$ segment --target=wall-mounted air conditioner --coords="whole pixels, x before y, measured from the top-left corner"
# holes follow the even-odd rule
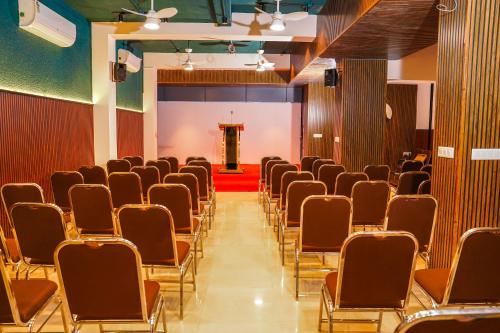
[[[76,25],[66,19],[37,0],[18,0],[19,6],[19,26],[23,29],[59,46],[64,47],[69,47],[73,45],[76,39]]]
[[[139,71],[141,67],[142,59],[136,56],[131,52],[125,49],[118,49],[118,63],[126,65],[127,71],[134,73],[138,72]]]

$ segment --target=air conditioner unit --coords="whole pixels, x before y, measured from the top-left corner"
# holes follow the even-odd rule
[[[18,0],[19,8],[19,26],[23,29],[59,46],[64,47],[69,47],[73,45],[76,39],[76,25],[66,19],[37,0]]]
[[[127,65],[127,71],[134,73],[138,72],[141,68],[141,65],[142,59],[136,56],[131,52],[125,49],[118,49],[118,63]]]

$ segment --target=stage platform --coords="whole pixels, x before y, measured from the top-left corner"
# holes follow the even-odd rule
[[[219,173],[219,169],[224,169],[226,165],[213,165],[213,177],[215,186],[217,192],[257,192],[260,168],[259,164],[241,164],[239,168],[243,170],[243,173]]]

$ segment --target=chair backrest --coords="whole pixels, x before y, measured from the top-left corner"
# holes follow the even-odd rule
[[[351,227],[351,200],[343,196],[314,195],[306,198],[302,204],[300,225],[299,248],[301,252],[340,252],[341,246],[350,233]]]
[[[417,194],[421,194],[419,195],[426,194],[431,194],[431,180],[426,180],[422,182],[421,182],[418,188]]]
[[[45,201],[42,188],[38,184],[34,183],[9,183],[2,186],[0,192],[1,192],[2,202],[6,215],[10,218],[10,210],[13,205],[17,203],[22,202],[44,203]]]
[[[122,159],[129,161],[131,166],[131,167],[142,166],[144,165],[144,162],[142,157],[140,156],[126,156]]]
[[[158,205],[125,205],[119,209],[118,214],[119,227],[121,236],[130,241],[137,246],[144,265],[165,265],[179,267],[176,246],[176,242],[173,218],[169,210],[162,206]]]
[[[160,183],[160,172],[156,167],[152,166],[135,166],[131,168],[131,172],[136,173],[140,178],[141,182],[141,186],[143,193],[144,197],[147,197],[147,193],[149,189],[152,185]]]
[[[82,174],[84,181],[85,184],[101,184],[107,186],[107,174],[105,169],[100,166],[94,165],[92,166],[82,166],[77,170]]]
[[[289,164],[289,162],[284,160],[280,160],[282,159],[278,160],[269,160],[266,164],[265,171],[265,175],[264,180],[266,187],[266,189],[270,189],[271,184],[270,180],[271,176],[271,171],[273,166],[280,164]]]
[[[54,252],[58,245],[67,238],[64,219],[62,211],[57,205],[41,203],[16,203],[11,210],[11,218],[13,226],[13,230],[21,257],[26,264],[45,265],[54,265]]]
[[[208,185],[210,190],[214,189],[213,188],[213,180],[212,165],[209,161],[205,160],[194,160],[189,162],[188,166],[199,166],[203,167],[207,170],[208,180]]]
[[[270,191],[271,197],[275,198],[279,198],[280,197],[281,185],[282,177],[285,172],[294,171],[298,171],[298,167],[296,165],[288,164],[278,164],[273,166],[271,170],[270,185]]]
[[[326,195],[327,193],[326,187],[323,182],[315,181],[294,181],[288,186],[287,197],[287,203],[285,213],[285,221],[288,226],[289,221],[290,222],[300,223],[302,203],[308,197],[312,195]]]
[[[185,166],[180,168],[179,173],[183,173],[192,174],[197,178],[200,200],[203,201],[207,201],[209,192],[208,175],[206,168],[199,166],[194,166],[188,165],[190,166]]]
[[[56,171],[51,176],[51,182],[54,199],[56,205],[60,207],[64,211],[70,211],[71,207],[69,196],[69,189],[74,185],[79,184],[83,184],[84,182],[83,176],[77,171]]]
[[[83,184],[79,185],[74,185],[69,191],[75,224],[77,229],[80,234],[117,234],[115,228],[114,224],[112,196],[110,190],[103,185],[93,184]]]
[[[116,160],[109,160],[106,165],[107,169],[107,171],[108,177],[111,173],[116,172],[130,172],[131,166],[132,168],[131,163],[127,160],[123,159],[120,159]]]
[[[339,174],[346,171],[344,166],[342,165],[324,164],[319,168],[317,180],[322,181],[327,187],[327,192],[331,195],[335,193],[335,189],[336,179]]]
[[[395,333],[444,333],[448,332],[459,333],[498,333],[500,325],[500,308],[470,308],[468,309],[440,309],[426,310],[415,313],[405,318],[396,328]]]
[[[460,240],[457,251],[453,261],[449,279],[442,304],[487,304],[500,305],[500,285],[499,281],[500,271],[500,228],[493,228],[483,227],[469,230],[463,234]]]
[[[314,176],[315,180],[318,180],[319,174],[319,170],[321,166],[326,165],[335,165],[336,163],[331,159],[318,159],[314,161],[312,165],[312,172]]]
[[[266,156],[261,159],[260,168],[260,177],[261,181],[265,182],[266,170],[266,165],[268,161],[273,160],[281,160],[281,158],[277,156]]]
[[[148,193],[148,200],[149,204],[157,204],[166,207],[170,212],[173,218],[175,228],[176,232],[182,232],[193,233],[192,216],[191,197],[189,189],[185,184],[158,184],[151,187]]]
[[[432,175],[432,165],[430,164],[426,164],[428,165],[423,165],[425,166],[421,167],[420,171],[423,171],[429,173],[429,175]]]
[[[368,175],[369,179],[369,180],[374,181],[380,180],[385,181],[389,181],[390,171],[390,167],[387,165],[368,165],[364,168],[363,172]]]
[[[130,172],[116,172],[109,175],[108,178],[109,187],[112,197],[113,208],[118,208],[126,204],[139,204],[143,203],[143,196],[141,183],[141,179],[138,174]]]
[[[190,173],[171,173],[165,177],[164,182],[166,184],[183,184],[189,189],[191,197],[191,202],[193,214],[197,215],[202,212],[199,211],[200,207],[200,200],[198,180],[196,176]]]
[[[170,163],[166,160],[150,160],[146,162],[146,166],[152,166],[157,168],[159,172],[159,181],[162,182],[162,181],[167,174],[171,172],[171,168]]]
[[[280,195],[280,204],[282,209],[286,209],[287,200],[287,196],[288,188],[291,183],[295,181],[313,181],[314,179],[312,173],[307,171],[287,171],[282,175]]]
[[[384,225],[385,217],[391,192],[390,187],[387,181],[359,181],[352,187],[352,200],[353,210],[352,225]]]
[[[401,230],[409,232],[415,236],[419,243],[419,252],[430,252],[437,213],[437,203],[436,199],[429,195],[405,195],[401,196],[396,196],[391,199],[389,203],[386,215],[387,216],[385,230]]]
[[[112,238],[108,239],[100,238],[98,239],[82,239],[66,241],[59,245],[55,253],[55,262],[63,297],[63,303],[67,314],[73,318],[89,321],[112,320],[148,320],[144,283],[142,275],[142,266],[141,257],[135,245],[125,239]]]
[[[165,160],[169,162],[170,166],[170,172],[173,173],[177,173],[178,171],[179,166],[179,162],[177,158],[173,156],[169,156],[165,157],[160,157],[159,160]],[[162,179],[163,181],[163,178]]]
[[[302,171],[307,171],[312,173],[313,169],[313,162],[321,158],[318,156],[305,156],[301,158],[300,169]]]
[[[337,176],[335,187],[335,195],[342,195],[351,198],[353,186],[359,181],[369,181],[368,177],[365,173],[357,172],[343,172]]]
[[[401,169],[401,173],[412,171],[418,171],[423,167],[423,163],[422,161],[412,160],[407,160],[403,162]]]
[[[188,165],[189,163],[190,162],[194,160],[208,160],[205,157],[201,156],[190,156],[186,158],[185,164]]]
[[[343,244],[340,255],[336,294],[334,302],[336,308],[358,308],[399,309],[404,310],[409,300],[418,248],[418,243],[414,236],[409,233],[401,231],[395,232],[382,232],[360,232],[352,234]]]
[[[410,171],[401,174],[399,180],[398,186],[396,194],[400,195],[407,194],[417,194],[419,186],[423,181],[428,180],[430,177],[428,173],[423,171]]]

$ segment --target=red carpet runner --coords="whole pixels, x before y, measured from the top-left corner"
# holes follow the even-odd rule
[[[219,174],[218,171],[222,166],[220,165],[214,165],[213,172],[213,177],[215,186],[217,192],[257,192],[258,182],[260,176],[259,174],[260,168],[258,164],[242,164],[241,167],[245,172],[242,174]]]

